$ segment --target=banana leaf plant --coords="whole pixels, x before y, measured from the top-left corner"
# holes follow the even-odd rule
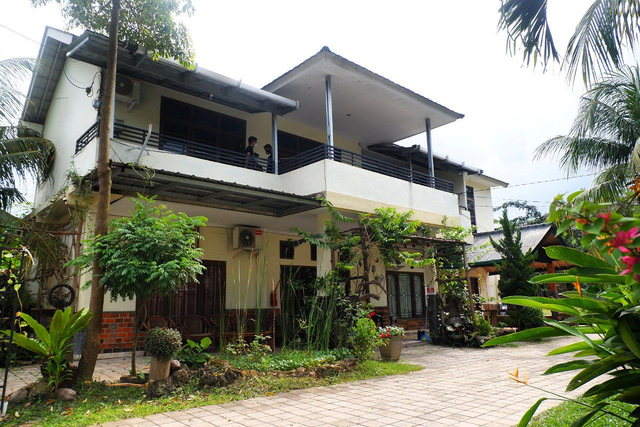
[[[566,203],[559,195],[551,205],[549,221],[559,222],[558,235],[573,223],[583,232],[582,245],[591,249],[591,254],[567,247],[553,246],[545,249],[549,258],[567,262],[574,266],[563,272],[534,277],[531,282],[536,284],[557,283],[573,283],[576,291],[564,292],[559,299],[536,297],[513,296],[502,299],[504,303],[553,311],[569,316],[564,321],[544,320],[547,326],[528,330],[490,340],[483,346],[488,347],[506,343],[562,336],[574,336],[580,341],[552,350],[549,355],[574,353],[573,360],[555,365],[545,371],[545,375],[568,371],[578,371],[566,387],[567,392],[585,387],[584,396],[591,399],[585,404],[589,410],[571,425],[583,426],[595,417],[606,414],[640,426],[640,321],[640,219],[625,217],[613,212],[602,213],[609,205],[576,200],[579,192],[568,196]],[[633,409],[622,415],[610,412],[611,400],[631,404]],[[538,401],[524,416],[519,425],[527,425],[544,398]],[[525,384],[526,380],[512,378]]]
[[[27,350],[42,356],[44,373],[51,388],[54,392],[62,382],[71,378],[72,374],[66,361],[71,345],[70,341],[76,334],[87,326],[92,317],[92,313],[85,308],[73,314],[70,307],[65,310],[56,310],[48,330],[41,324],[26,313],[20,313],[20,318],[26,322],[34,331],[36,338],[29,337],[25,334],[19,333],[13,333],[13,343]],[[8,336],[12,336],[10,330],[0,331]]]
[[[54,315],[48,330],[29,315],[25,313],[20,313],[20,318],[24,320],[28,326],[32,328],[36,336],[35,339],[22,334],[17,333],[13,335],[13,343],[27,350],[43,356],[44,360],[50,358],[59,352],[68,349],[71,344],[67,344],[70,339],[77,333],[86,327],[92,317],[92,313],[85,308],[71,315],[71,309],[70,307],[65,310],[57,310]],[[6,330],[3,333],[10,336],[10,331]]]

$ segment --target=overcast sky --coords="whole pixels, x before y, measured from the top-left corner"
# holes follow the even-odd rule
[[[568,133],[583,89],[581,81],[570,88],[556,65],[545,72],[522,65],[521,54],[511,58],[506,52],[506,34],[497,32],[499,0],[460,0],[455,2],[436,0],[391,2],[369,1],[225,1],[193,0],[196,10],[194,16],[185,20],[189,26],[199,65],[260,88],[314,54],[326,45],[334,52],[391,80],[465,115],[463,119],[433,131],[434,151],[484,170],[485,174],[510,183],[513,188],[495,190],[493,205],[499,205],[509,199],[526,200],[546,211],[550,200],[557,194],[589,186],[590,177],[565,180],[553,159],[533,161],[533,149],[550,137]],[[0,59],[23,56],[36,57],[45,26],[65,28],[57,5],[34,9],[28,0],[0,0]],[[549,5],[550,22],[559,47],[563,48],[591,0],[550,0]],[[553,179],[547,184],[515,185]],[[425,136],[415,137],[418,144]],[[489,202],[478,200],[478,206]]]

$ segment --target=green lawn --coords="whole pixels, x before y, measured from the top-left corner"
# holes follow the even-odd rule
[[[590,411],[586,407],[574,402],[565,402],[542,413],[534,418],[529,426],[540,427],[564,427],[568,426]],[[631,424],[610,415],[606,415],[599,417],[595,416],[587,425],[590,427],[607,427],[630,426]],[[611,401],[615,407],[609,406],[607,410],[623,415],[629,412],[635,406],[627,404]],[[583,401],[588,403],[587,399]],[[626,408],[625,411],[620,409]]]
[[[403,374],[424,369],[419,366],[411,364],[374,361],[368,361],[358,367],[354,372],[341,374],[333,377],[320,379],[306,377],[302,378],[280,378],[268,376],[254,377],[241,380],[227,388],[217,388],[199,389],[195,383],[190,383],[172,396],[153,400],[146,397],[144,388],[120,388],[108,387],[102,383],[93,383],[78,389],[78,399],[74,402],[37,402],[10,408],[4,426],[15,426],[30,422],[35,426],[84,426],[129,418],[142,417],[157,413],[246,399],[299,389],[331,385],[389,375]]]

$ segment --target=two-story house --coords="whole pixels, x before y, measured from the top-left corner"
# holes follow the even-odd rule
[[[137,193],[152,194],[175,211],[208,217],[208,226],[202,229],[205,271],[199,282],[181,290],[175,298],[152,301],[149,314],[169,316],[177,320],[190,313],[208,317],[225,310],[280,307],[280,283],[293,277],[305,280],[330,270],[330,255],[325,250],[305,245],[291,249],[285,242],[294,236],[292,226],[311,231],[321,230],[329,215],[317,200],[323,197],[349,216],[387,206],[414,213],[414,218],[437,229],[446,216],[451,224],[467,226],[475,224],[492,231],[491,187],[506,184],[483,174],[482,170],[432,153],[431,130],[457,121],[464,116],[342,57],[325,48],[260,89],[200,67],[187,69],[170,60],[153,61],[142,47],[121,45],[119,52],[117,90],[111,147],[113,192],[110,210],[111,217],[127,216]],[[96,168],[100,76],[106,65],[107,38],[89,31],[79,36],[47,28],[38,59],[46,66],[34,73],[22,122],[54,142],[57,150],[53,182],[37,190],[37,210],[51,204],[53,195],[59,194],[69,170],[87,176]],[[413,327],[423,323],[426,304],[425,285],[434,282],[432,269],[386,268],[379,264],[376,270],[388,289],[375,304],[380,311],[398,318],[398,324]],[[117,329],[104,330],[103,352],[116,352],[130,350],[130,331],[137,302],[105,299],[105,318],[121,319]],[[417,134],[425,134],[424,142],[408,148],[395,143]],[[244,151],[250,136],[257,137],[256,157],[248,158]],[[62,206],[50,210],[59,222],[69,213],[63,201],[55,201]],[[79,292],[78,307],[88,307],[89,291]],[[85,235],[93,229],[90,218],[84,225]],[[272,159],[265,152],[266,144],[272,145]],[[480,207],[473,201],[482,196]],[[276,302],[270,298],[276,288]]]

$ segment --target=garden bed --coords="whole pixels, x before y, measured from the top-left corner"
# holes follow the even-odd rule
[[[351,372],[334,374],[323,378],[316,375],[286,376],[254,375],[241,377],[230,386],[202,388],[196,379],[192,379],[185,385],[168,396],[155,399],[148,398],[145,388],[137,387],[110,387],[103,383],[95,382],[83,385],[78,388],[79,398],[73,402],[54,401],[50,403],[45,400],[30,402],[10,408],[4,426],[14,426],[30,423],[35,426],[83,426],[151,415],[157,413],[247,399],[300,389],[331,385],[389,375],[403,374],[423,369],[419,366],[410,364],[368,361],[359,365]]]

